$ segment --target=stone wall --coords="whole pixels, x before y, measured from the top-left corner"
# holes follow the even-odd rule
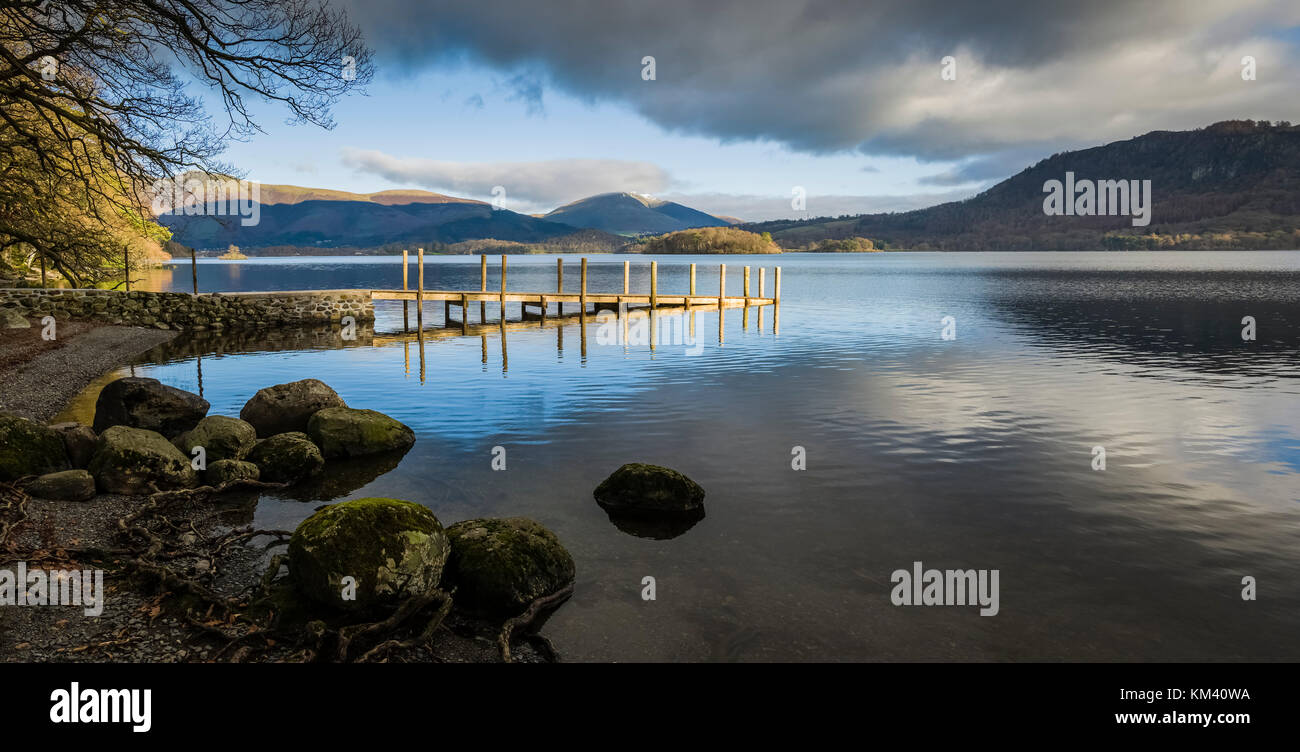
[[[87,289],[39,289],[9,288],[0,290],[0,308],[12,309],[32,319],[52,315],[58,320],[95,320],[114,324],[196,331],[271,327],[310,324],[338,324],[343,316],[353,316],[359,324],[375,320],[369,290],[325,290],[315,291],[199,294]]]

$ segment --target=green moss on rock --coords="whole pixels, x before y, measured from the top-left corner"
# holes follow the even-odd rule
[[[308,422],[307,431],[309,438],[318,445],[326,458],[355,457],[408,448],[415,442],[415,435],[412,429],[398,421],[378,411],[343,407],[323,408],[312,415]]]
[[[25,491],[32,496],[47,499],[71,501],[87,501],[95,496],[96,486],[94,479],[85,469],[74,469],[43,475],[26,485]]]
[[[206,460],[209,464],[221,460],[242,460],[251,450],[257,441],[256,429],[250,424],[242,420],[225,416],[208,416],[201,419],[195,428],[180,435],[173,442],[185,455],[191,455],[195,447],[204,447]]]
[[[215,486],[238,480],[249,480],[256,481],[260,479],[260,471],[257,465],[250,462],[236,460],[222,459],[208,465],[204,475],[205,482],[209,485]]]
[[[123,426],[112,426],[100,434],[96,450],[88,467],[100,491],[108,493],[131,494],[147,493],[153,490],[170,490],[193,487],[197,481],[197,472],[192,468],[189,458],[184,455],[162,435],[153,431]]]
[[[449,582],[456,586],[456,603],[472,610],[496,615],[520,613],[535,599],[561,590],[574,580],[576,568],[573,559],[554,534],[542,525],[530,519],[516,517],[500,519],[476,519],[457,523],[447,528],[452,550],[447,573]]]
[[[247,460],[255,464],[259,468],[261,480],[274,483],[295,483],[320,471],[324,465],[324,460],[319,449],[303,432],[290,432],[276,435],[258,442],[247,456]]]
[[[427,508],[411,502],[385,498],[365,498],[324,507],[302,522],[291,537],[289,547],[290,571],[296,585],[304,594],[323,604],[350,611],[365,611],[381,605],[392,605],[408,597],[430,593],[439,586],[450,550],[448,538],[436,516]],[[344,600],[344,577],[355,578],[355,600]]]
[[[63,439],[59,433],[41,424],[9,414],[0,413],[0,481],[10,481],[28,475],[41,475],[68,469],[70,465]]]

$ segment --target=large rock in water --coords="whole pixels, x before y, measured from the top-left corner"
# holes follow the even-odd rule
[[[685,475],[669,468],[641,463],[628,463],[616,470],[596,488],[593,495],[599,504],[607,510],[629,514],[633,513],[650,515],[671,514],[694,514],[702,510],[705,494],[704,489]]]
[[[85,468],[92,457],[98,442],[98,436],[92,428],[76,422],[54,423],[48,427],[61,435],[70,462],[74,468]]]
[[[306,431],[309,419],[321,409],[346,406],[345,402],[332,388],[317,379],[306,379],[261,389],[246,403],[240,413],[240,418],[254,426],[258,436],[264,438],[283,433]]]
[[[24,490],[32,496],[46,499],[76,501],[85,501],[94,497],[96,492],[96,483],[90,473],[83,469],[74,469],[43,475],[29,483]]]
[[[97,399],[93,427],[95,431],[101,433],[111,426],[125,426],[157,432],[166,437],[171,437],[194,428],[209,410],[209,403],[197,395],[162,384],[156,379],[129,377],[111,382],[103,388]]]
[[[308,423],[307,436],[319,446],[324,457],[329,458],[362,456],[381,452],[408,448],[416,441],[413,429],[378,411],[343,407],[324,408],[312,415]]]
[[[0,413],[0,481],[11,481],[27,475],[39,475],[69,469],[69,462],[63,440],[59,433],[41,424],[6,413]]]
[[[537,598],[557,592],[573,582],[576,569],[571,556],[552,532],[531,519],[516,517],[500,519],[477,519],[457,523],[446,529],[453,548],[447,571],[449,581],[456,585],[456,602],[476,611],[497,615],[518,614]]]
[[[260,480],[273,483],[294,483],[319,472],[324,465],[324,460],[319,449],[303,432],[291,432],[276,435],[258,442],[246,458],[260,469]]]
[[[426,507],[406,501],[382,498],[365,498],[324,507],[302,522],[291,537],[288,549],[291,575],[300,591],[318,602],[351,611],[365,611],[379,605],[392,605],[405,598],[426,594],[438,588],[450,548],[447,536],[435,515]],[[344,598],[344,577],[355,578],[354,600]]]
[[[190,459],[184,455],[162,435],[153,431],[123,426],[113,426],[101,433],[96,451],[88,467],[101,493],[140,494],[158,490],[170,490],[193,487],[197,482],[197,474],[190,464]]]
[[[211,463],[222,460],[242,460],[251,450],[257,441],[256,431],[252,425],[242,420],[225,416],[208,416],[199,421],[196,427],[173,440],[173,444],[188,456],[193,456],[193,448],[204,447],[206,462]]]

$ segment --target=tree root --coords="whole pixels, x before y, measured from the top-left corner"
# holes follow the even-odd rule
[[[516,631],[526,634],[531,629],[541,616],[549,612],[572,596],[575,586],[571,583],[564,588],[552,594],[540,597],[534,600],[523,613],[506,621],[503,625],[497,640],[500,655],[503,662],[513,663],[510,647],[511,640]],[[538,636],[545,647],[542,651],[547,660],[554,662],[557,657],[552,645],[544,638]]]

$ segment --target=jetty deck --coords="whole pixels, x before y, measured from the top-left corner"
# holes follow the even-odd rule
[[[759,268],[756,288],[751,286],[751,268],[744,267],[741,295],[728,296],[726,292],[726,264],[719,264],[717,294],[700,294],[697,288],[697,264],[689,264],[689,291],[662,293],[658,290],[657,262],[650,262],[650,288],[648,292],[632,292],[630,288],[630,261],[624,261],[622,290],[613,292],[592,292],[587,289],[587,258],[581,258],[577,291],[564,290],[564,259],[557,259],[556,289],[552,291],[521,291],[507,289],[507,256],[500,256],[500,289],[488,290],[487,256],[480,257],[480,288],[476,290],[434,290],[424,288],[423,249],[418,252],[416,285],[410,285],[408,252],[403,252],[403,285],[401,289],[375,289],[370,291],[371,300],[415,301],[418,325],[423,328],[424,302],[444,302],[444,325],[453,327],[452,306],[460,307],[459,327],[469,325],[471,305],[479,302],[479,325],[487,324],[487,303],[498,303],[498,323],[506,322],[506,303],[519,303],[520,320],[544,320],[550,315],[550,306],[555,305],[558,317],[565,317],[564,305],[577,305],[577,317],[605,310],[623,312],[633,308],[649,309],[672,308],[712,310],[780,305],[781,269],[775,266],[773,277],[773,291],[769,297],[766,288],[766,269]]]

